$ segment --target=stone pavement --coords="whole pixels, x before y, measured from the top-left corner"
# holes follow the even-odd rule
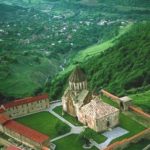
[[[70,135],[71,134],[73,133],[70,132],[68,133],[63,135],[55,138],[50,141],[53,142],[60,139]]]
[[[99,144],[99,148],[98,146],[99,149],[103,149],[107,147],[113,139],[115,139],[128,133],[128,131],[120,127],[115,127],[117,128],[114,128],[110,131],[105,132],[101,135],[103,135],[108,138],[107,139],[104,143]]]

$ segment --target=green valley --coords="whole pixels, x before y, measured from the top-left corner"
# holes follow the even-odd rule
[[[87,150],[148,150],[150,147],[150,47],[150,0],[0,0],[0,150]]]
[[[149,53],[150,53],[149,49],[150,45],[149,41],[150,29],[149,23],[143,23],[137,24],[133,26],[124,34],[120,37],[114,40],[114,44],[112,45],[103,52],[101,49],[101,45],[97,46],[100,54],[91,55],[88,59],[80,59],[80,52],[75,58],[79,57],[78,62],[71,62],[75,65],[70,65],[67,71],[61,74],[52,82],[52,87],[50,93],[52,95],[54,90],[58,95],[57,90],[59,86],[65,85],[65,81],[71,69],[78,63],[82,66],[88,75],[89,84],[89,88],[98,91],[102,88],[106,89],[121,96],[128,94],[145,91],[149,89],[150,78],[149,77],[150,64],[149,59],[150,61]],[[86,56],[90,56],[92,50],[95,51],[95,46],[89,49],[82,51]],[[140,104],[144,108],[148,110],[149,106],[149,97],[146,102],[141,100],[145,105]],[[137,100],[135,100],[135,104],[138,104]],[[55,93],[51,96],[55,97]],[[135,98],[137,97],[132,97]],[[88,54],[89,51],[89,55]]]
[[[118,1],[116,6],[111,0],[105,1],[97,1],[97,5],[87,5],[89,1],[65,1],[67,0],[59,1],[44,0],[34,1],[27,1],[23,0],[18,2],[14,0],[12,1],[7,0],[0,3],[0,12],[2,15],[0,21],[0,61],[1,59],[0,68],[0,83],[1,81],[0,94],[1,98],[5,101],[26,96],[29,96],[44,92],[49,92],[49,88],[53,89],[53,83],[52,79],[60,73],[61,75],[63,70],[70,70],[72,69],[71,65],[83,60],[86,61],[91,57],[98,55],[101,52],[113,46],[119,38],[120,32],[125,32],[125,26],[128,30],[129,25],[143,20],[148,21],[149,19],[149,3],[145,2],[141,3],[138,0],[125,2],[126,1]],[[56,91],[51,89],[50,95],[55,95]],[[128,8],[127,4],[132,4]],[[65,82],[61,81],[62,85]]]

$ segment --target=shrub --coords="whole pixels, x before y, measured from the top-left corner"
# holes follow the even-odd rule
[[[55,130],[57,131],[58,135],[62,135],[70,131],[70,128],[68,126],[60,124],[58,121],[55,126]]]

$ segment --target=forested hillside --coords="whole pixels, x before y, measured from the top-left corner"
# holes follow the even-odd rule
[[[56,0],[6,0],[4,1],[0,0],[0,11],[1,15],[0,20],[0,99],[5,101],[36,95],[43,92],[47,92],[51,89],[50,95],[55,99],[59,98],[56,95],[62,91],[58,83],[54,77],[66,68],[76,62],[79,57],[77,53],[84,59],[85,53],[89,56],[85,59],[88,60],[94,52],[94,57],[99,57],[99,47],[103,51],[107,49],[115,44],[114,38],[118,37],[120,30],[124,30],[124,28],[138,22],[150,20],[150,1],[130,0],[115,0],[117,1],[109,0]],[[95,69],[94,64],[88,70],[89,77],[91,80],[90,87],[96,86],[95,83],[96,77],[91,78],[90,78],[91,73]],[[130,81],[125,81],[124,88],[126,91],[135,87],[130,87]],[[99,81],[98,85],[107,87],[106,84],[105,78],[104,81]],[[84,67],[91,65],[84,60]],[[119,93],[124,92],[115,89],[113,91]],[[65,81],[61,80],[61,84],[63,85]],[[98,78],[102,73],[97,73]],[[110,89],[111,87],[112,82],[109,86]],[[67,75],[62,78],[67,78]],[[54,81],[50,81],[54,78]]]
[[[113,47],[109,48],[100,54],[80,63],[80,64],[85,71],[87,75],[89,83],[89,89],[98,91],[102,88],[106,89],[120,96],[131,94],[138,92],[144,91],[150,89],[150,42],[149,44],[150,38],[150,23],[143,22],[145,23],[140,23],[133,25],[131,29],[125,34],[120,37],[121,38],[114,40],[115,44]],[[70,72],[53,80],[50,93],[54,95],[51,96],[55,97],[55,94],[60,94],[60,89],[66,82],[68,76]]]
[[[150,38],[150,23],[145,23],[141,24],[137,24],[133,26],[131,30],[120,38],[113,47],[104,52],[104,53],[90,59],[86,62],[83,65],[83,66],[87,72],[88,76],[90,80],[90,88],[95,88],[93,87],[99,88],[101,87],[106,88],[111,91],[115,93],[121,94],[125,94],[125,91],[132,90],[136,88],[143,87],[143,88],[149,85],[150,83],[150,42],[149,44]]]

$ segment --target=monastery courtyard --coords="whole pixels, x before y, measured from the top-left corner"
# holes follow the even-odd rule
[[[62,113],[62,105],[60,101],[58,101],[58,102],[50,104],[50,108],[42,112],[37,113],[25,116],[20,118],[16,118],[16,122],[17,121],[26,125],[36,130],[49,136],[51,140],[52,143],[56,145],[56,150],[64,150],[68,149],[75,150],[83,150],[84,141],[79,140],[79,134],[83,132],[87,127],[84,126],[73,117],[69,115],[66,112],[63,116]],[[139,124],[137,127],[138,123],[134,120],[122,113],[120,115],[120,125],[117,127],[109,131],[105,132],[101,134],[94,131],[88,128],[88,129],[92,134],[91,133],[92,136],[90,140],[92,147],[90,150],[96,150],[101,149],[101,150],[105,148],[111,143],[116,141],[117,140],[121,140],[128,137],[132,136],[145,129],[146,128]],[[58,134],[59,130],[56,130],[56,126],[59,124],[60,127],[62,131],[63,132],[59,133]],[[111,102],[111,105],[116,105],[107,99],[104,100],[108,103]]]

